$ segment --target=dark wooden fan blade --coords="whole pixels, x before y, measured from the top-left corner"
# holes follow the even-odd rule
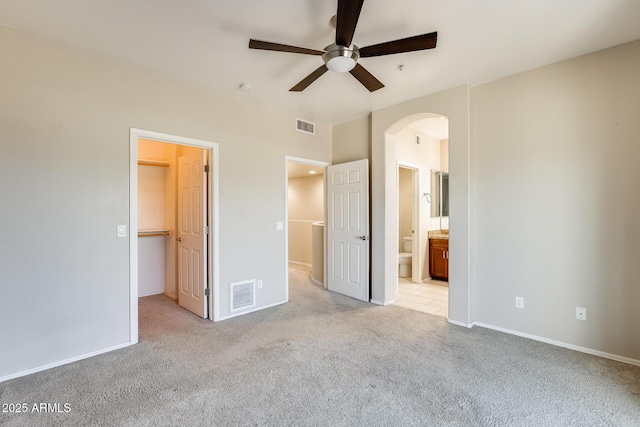
[[[408,52],[435,48],[437,41],[437,32],[430,33],[402,39],[360,48],[359,52],[361,57],[371,57]]]
[[[250,39],[249,46],[250,49],[254,49],[285,52],[301,54],[314,55],[321,55],[325,52],[322,51],[311,49],[287,45],[263,41],[258,40]]]
[[[317,69],[310,74],[293,87],[289,91],[298,92],[302,91],[321,76],[328,70],[326,66],[323,65]]]
[[[363,67],[359,64],[355,64],[357,65],[349,72],[359,81],[371,92],[375,91],[384,87],[385,86]]]
[[[337,18],[336,25],[336,44],[345,47],[350,47],[364,0],[338,0]]]

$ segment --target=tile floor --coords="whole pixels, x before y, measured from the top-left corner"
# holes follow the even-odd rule
[[[394,304],[408,308],[448,318],[448,306],[449,290],[447,282],[432,280],[428,280],[421,284],[411,282],[410,278],[398,278],[398,291],[396,294],[396,301]]]

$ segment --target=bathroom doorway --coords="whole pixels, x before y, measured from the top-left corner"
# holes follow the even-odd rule
[[[315,285],[326,289],[325,272],[325,229],[324,224],[326,208],[325,203],[325,169],[330,163],[298,158],[286,157],[286,206],[285,227],[287,270],[287,301],[289,297],[289,273],[295,270],[297,274],[308,275],[309,281]]]
[[[448,317],[448,302],[449,294],[447,273],[442,272],[448,265],[448,206],[443,210],[441,205],[448,197],[447,189],[441,188],[448,177],[448,119],[442,116],[422,119],[408,125],[395,136],[395,143],[397,170],[397,200],[398,204],[397,225],[398,258],[397,263],[397,282],[395,304],[432,314]],[[434,264],[440,269],[434,270]],[[438,210],[433,204],[438,203]],[[438,178],[437,186],[434,177]],[[441,257],[435,260],[434,255]]]

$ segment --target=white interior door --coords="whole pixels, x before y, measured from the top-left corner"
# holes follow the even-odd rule
[[[205,294],[205,289],[207,285],[207,248],[206,241],[207,237],[206,226],[207,211],[206,182],[206,174],[204,170],[206,162],[206,153],[203,149],[200,153],[180,157],[178,163],[178,301],[179,305],[203,318],[207,318],[207,298]]]
[[[329,290],[365,301],[369,301],[369,208],[368,162],[366,159],[347,163],[329,166],[326,173],[327,185],[327,281]]]

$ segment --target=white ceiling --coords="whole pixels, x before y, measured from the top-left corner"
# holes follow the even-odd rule
[[[449,135],[449,120],[445,117],[440,117],[438,118],[428,118],[417,121],[412,123],[409,127],[413,129],[433,137],[440,140],[444,139],[448,139]]]
[[[320,57],[248,49],[249,38],[318,49],[322,49],[334,40],[334,31],[327,23],[336,10],[337,0],[201,0],[179,1],[137,0],[0,0],[0,22],[9,26],[142,66],[152,70],[289,111],[302,118],[334,124],[361,117],[374,110],[465,83],[478,84],[640,38],[640,0],[365,0],[353,42],[360,47],[438,30],[438,46],[434,50],[363,59],[359,62],[387,86],[371,94],[349,74],[326,73],[302,93],[289,93],[290,88],[323,63]],[[239,92],[240,82],[250,82],[254,89],[249,92]],[[404,71],[396,70],[399,63],[404,65]]]
[[[316,175],[320,176],[324,175],[324,167],[312,165],[290,161],[288,164],[288,179],[307,177]]]

